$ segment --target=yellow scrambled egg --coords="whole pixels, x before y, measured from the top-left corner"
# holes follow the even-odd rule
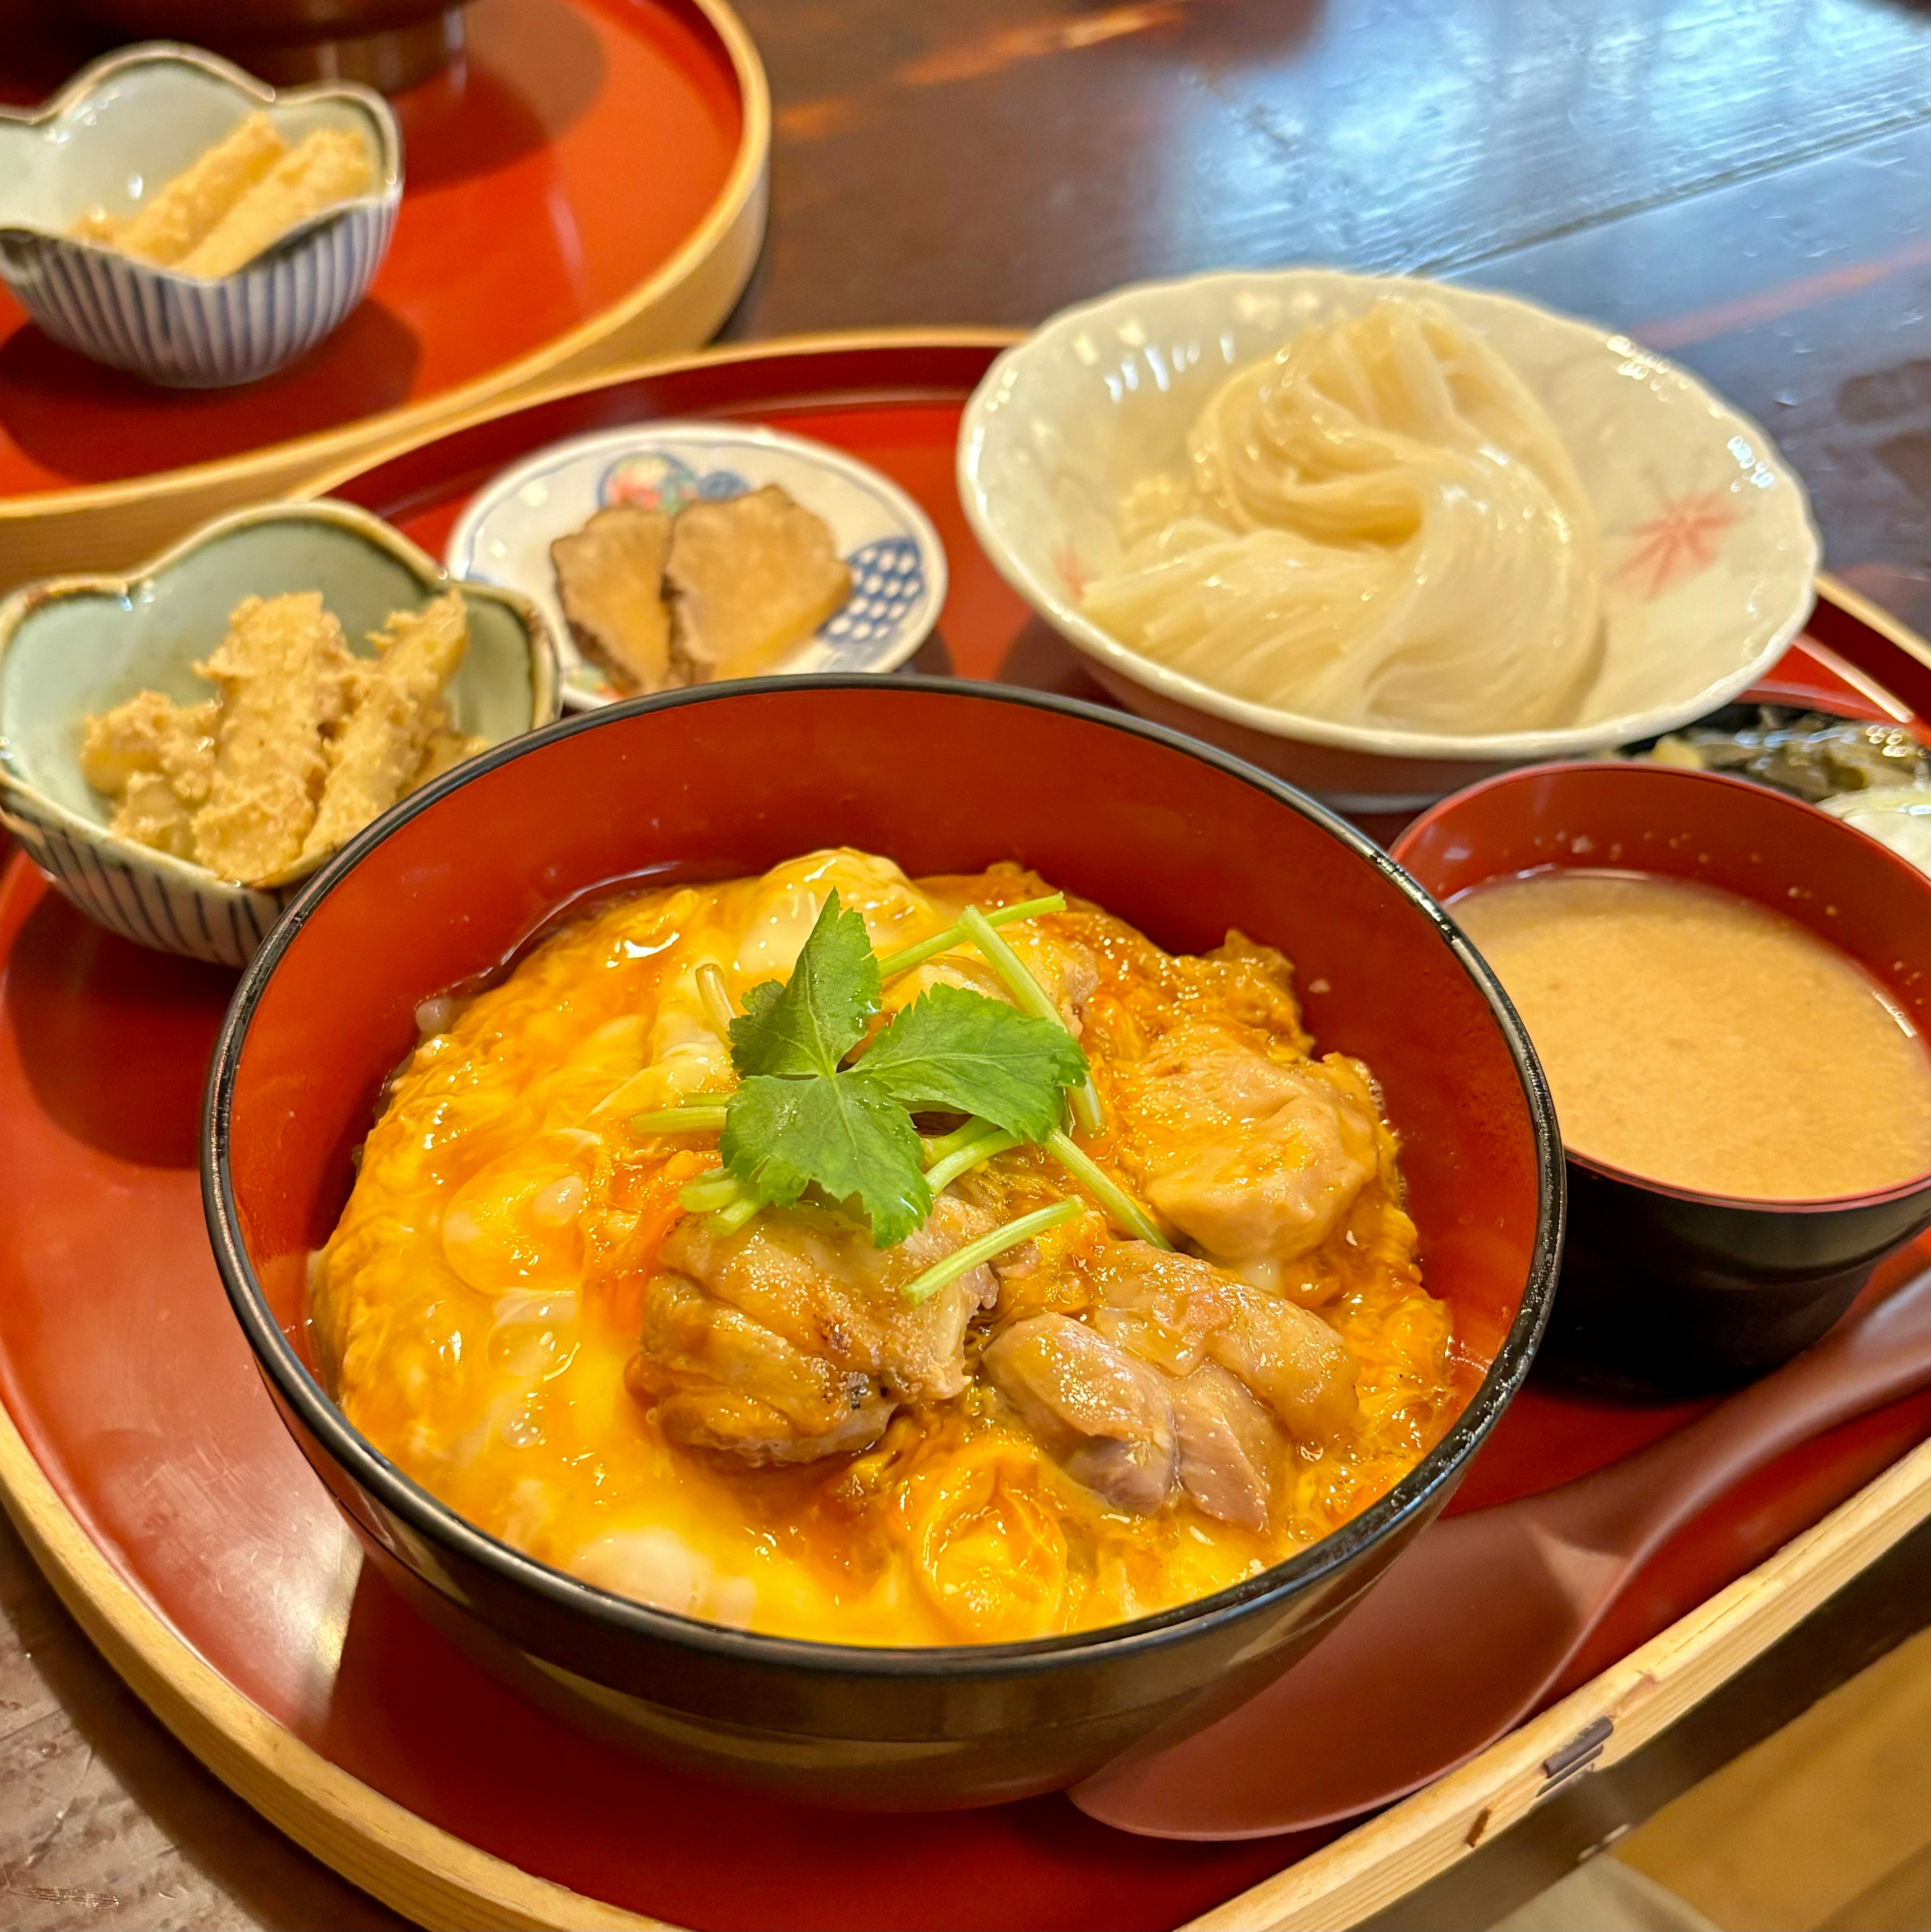
[[[877,1438],[855,1452],[748,1459],[670,1435],[633,1360],[685,1185],[717,1167],[716,1135],[640,1136],[630,1118],[736,1080],[695,972],[716,964],[734,1004],[757,983],[787,975],[830,888],[862,913],[881,954],[944,930],[964,902],[1009,905],[1050,889],[1014,868],[913,885],[886,861],[844,851],[810,855],[758,878],[635,892],[575,921],[467,1004],[425,1002],[423,1037],[365,1143],[352,1198],[312,1271],[314,1330],[337,1396],[352,1422],[408,1474],[486,1532],[588,1581],[700,1618],[826,1641],[903,1645],[1015,1639],[1106,1624],[1198,1598],[1272,1565],[1359,1512],[1411,1468],[1465,1400],[1475,1369],[1456,1357],[1447,1310],[1422,1288],[1389,1132],[1366,1070],[1337,1056],[1313,1059],[1279,956],[1238,938],[1205,958],[1171,958],[1100,909],[1081,906],[1006,931],[1049,990],[1054,960],[1078,960],[1077,1024],[1110,1124],[1087,1149],[1128,1191],[1185,1216],[1202,1169],[1157,1072],[1202,1033],[1360,1125],[1356,1172],[1332,1198],[1303,1190],[1304,1252],[1238,1220],[1265,1175],[1210,1174],[1234,1260],[1174,1264],[1303,1322],[1344,1370],[1327,1430],[1281,1429],[1261,1520],[1211,1514],[1184,1485],[1150,1514],[1086,1484],[980,1370],[990,1333],[1032,1315],[1090,1322],[1106,1300],[1106,1268],[1147,1253],[1093,1214],[1042,1238],[999,1281],[997,1306],[972,1311],[960,1394],[899,1406]],[[1019,1148],[961,1185],[985,1211],[1003,1215],[1077,1190],[1043,1151]],[[968,981],[977,963],[964,947],[941,957]]]

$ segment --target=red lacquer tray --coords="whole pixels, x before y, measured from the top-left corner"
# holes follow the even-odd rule
[[[285,490],[295,478],[532,384],[706,340],[743,288],[762,236],[769,115],[756,52],[724,0],[478,0],[466,10],[464,50],[445,71],[395,98],[405,142],[406,191],[393,244],[368,298],[328,340],[284,374],[229,391],[168,392],[104,368],[53,344],[0,290],[0,586],[55,570],[119,568],[222,508]],[[57,86],[77,52],[25,40],[0,49],[0,98],[34,102]]]
[[[231,1784],[338,1868],[427,1924],[588,1925],[666,1920],[689,1927],[1166,1927],[1210,1913],[1215,1924],[1348,1923],[1375,1894],[1417,1882],[1534,1799],[1540,1762],[1588,1703],[1675,1682],[1686,1700],[1711,1670],[1732,1670],[1931,1504],[1930,1397],[1904,1402],[1807,1444],[1709,1510],[1642,1573],[1578,1674],[1603,1673],[1453,1778],[1358,1828],[1216,1846],[1118,1834],[1055,1797],[973,1813],[886,1819],[826,1814],[715,1789],[585,1739],[524,1706],[472,1667],[358,1564],[356,1549],[262,1391],[208,1255],[193,1163],[200,1081],[232,976],[125,945],[80,919],[15,858],[0,898],[0,1489],[67,1600],[136,1689]],[[708,355],[547,398],[337,481],[337,491],[384,512],[433,551],[466,494],[496,469],[553,438],[655,413],[706,413],[775,424],[841,446],[889,473],[922,500],[948,545],[952,589],[923,666],[1095,694],[1075,659],[1005,589],[967,534],[952,488],[952,442],[963,399],[1003,338],[845,338]],[[1539,1490],[1625,1453],[1695,1411],[1620,1408],[1531,1385],[1471,1469],[1457,1508]],[[1931,705],[1931,669],[1859,615],[1830,602],[1776,674],[1779,694],[1881,716]]]

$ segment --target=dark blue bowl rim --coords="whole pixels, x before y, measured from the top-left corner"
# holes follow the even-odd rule
[[[1162,726],[1073,698],[983,682],[905,674],[823,674],[770,676],[658,694],[568,717],[478,754],[393,807],[346,844],[295,897],[244,971],[219,1034],[205,1088],[201,1147],[202,1202],[215,1259],[229,1300],[261,1370],[289,1409],[346,1474],[412,1529],[449,1554],[612,1632],[684,1647],[720,1660],[844,1678],[910,1680],[1033,1676],[1077,1664],[1117,1662],[1238,1622],[1321,1582],[1423,1510],[1458,1477],[1525,1379],[1548,1317],[1558,1266],[1564,1208],[1564,1166],[1552,1099],[1525,1032],[1498,980],[1432,897],[1381,848],[1323,806],[1255,767]],[[278,962],[316,909],[362,859],[408,822],[481,775],[553,742],[642,712],[826,689],[874,694],[913,692],[1048,712],[1146,740],[1225,772],[1310,820],[1375,871],[1429,921],[1486,1001],[1514,1064],[1533,1126],[1538,1172],[1538,1226],[1519,1313],[1477,1390],[1444,1436],[1408,1474],[1356,1518],[1282,1563],[1220,1592],[1145,1618],[1055,1636],[998,1644],[916,1646],[838,1645],[712,1624],[612,1594],[541,1563],[473,1526],[399,1469],[350,1424],[301,1360],[275,1318],[241,1244],[229,1165],[229,1115],[239,1060],[256,1010]]]

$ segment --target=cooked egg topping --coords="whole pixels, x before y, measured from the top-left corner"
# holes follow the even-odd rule
[[[969,904],[993,912],[1051,891],[1015,866],[913,883],[886,860],[844,850],[811,854],[754,878],[650,890],[613,902],[553,936],[478,998],[425,1001],[421,1040],[366,1142],[351,1200],[312,1271],[314,1335],[349,1419],[405,1472],[484,1531],[592,1584],[696,1618],[826,1641],[914,1645],[1017,1640],[1105,1624],[1200,1598],[1274,1565],[1381,1496],[1432,1446],[1480,1376],[1420,1280],[1390,1131],[1367,1069],[1337,1054],[1314,1057],[1281,956],[1233,933],[1210,955],[1174,957],[1103,910],[1082,904],[1007,925],[1002,933],[1084,1051],[1102,1120],[1066,1158],[1021,1142],[945,1178],[922,1225],[893,1246],[817,1192],[748,1216],[703,1213],[679,1198],[720,1169],[717,1129],[664,1132],[664,1110],[738,1084],[719,1007],[789,974],[834,890],[884,956],[948,932]],[[964,940],[885,982],[883,1020],[939,985],[1010,1000],[999,974]],[[1057,1224],[922,1292],[907,1287],[1018,1216],[1058,1205]],[[959,1121],[921,1116],[934,1160]],[[1111,1185],[1104,1198],[1067,1164],[1083,1154]],[[1107,1204],[1142,1204],[1131,1228]]]

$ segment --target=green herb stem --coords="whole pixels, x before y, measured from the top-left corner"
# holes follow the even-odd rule
[[[1168,1251],[1171,1247],[1147,1214],[1061,1130],[1054,1130],[1045,1143],[1048,1151],[1099,1203],[1117,1225],[1132,1235]]]
[[[761,1204],[754,1196],[746,1194],[722,1208],[708,1215],[706,1228],[715,1237],[724,1238],[736,1233],[759,1211]]]
[[[990,1122],[975,1116],[968,1118],[961,1126],[942,1136],[922,1138],[922,1163],[928,1169],[960,1148],[970,1144],[993,1130]]]
[[[700,996],[711,1024],[722,1040],[729,1044],[730,1022],[736,1016],[722,972],[715,964],[707,962],[698,964],[694,975]]]
[[[904,1285],[901,1292],[908,1303],[919,1304],[973,1269],[1042,1232],[1077,1217],[1085,1210],[1079,1201],[1069,1198],[1021,1216],[953,1252]]]
[[[703,1213],[727,1208],[741,1198],[744,1192],[739,1182],[733,1176],[722,1173],[708,1174],[685,1186],[679,1193],[679,1204],[689,1212]]]
[[[978,907],[969,905],[964,909],[960,923],[970,938],[1003,980],[1022,1009],[1070,1033],[1055,1002]],[[1090,1072],[1082,1085],[1069,1090],[1069,1100],[1076,1120],[1084,1131],[1093,1134],[1101,1131],[1105,1119],[1098,1094]]]
[[[697,1096],[676,1108],[641,1112],[630,1117],[632,1131],[643,1135],[669,1135],[721,1131],[726,1122],[726,1107],[724,1100],[715,1096]]]
[[[962,922],[949,926],[937,935],[881,959],[879,968],[881,979],[890,979],[960,944],[967,935]],[[1032,917],[1064,910],[1066,903],[1063,894],[1057,893],[980,914],[989,926],[997,927]]]
[[[995,1129],[952,1151],[926,1169],[925,1180],[935,1198],[950,1182],[1003,1152],[1021,1144],[1019,1137]]]

